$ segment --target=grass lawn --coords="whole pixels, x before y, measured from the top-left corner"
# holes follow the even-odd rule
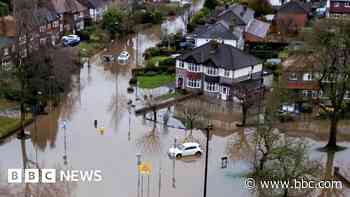
[[[80,50],[80,54],[87,57],[91,56],[97,52],[101,49],[103,48],[103,44],[95,42],[81,42],[79,45]]]
[[[1,110],[14,107],[16,106],[16,103],[12,102],[10,102],[4,99],[0,99],[0,110]]]
[[[175,74],[168,75],[164,74],[160,75],[150,76],[141,76],[137,77],[137,78],[139,82],[139,86],[140,88],[149,89],[157,88],[165,85],[170,84],[175,82]]]
[[[0,138],[2,138],[6,136],[12,134],[10,133],[17,131],[20,126],[20,120],[17,118],[0,117]],[[32,120],[31,117],[27,117],[26,121],[25,119],[25,124],[29,123]]]
[[[14,118],[0,117],[0,138],[1,138],[7,135],[15,128],[19,125],[19,119]]]
[[[150,58],[147,63],[147,65],[156,65],[157,61],[158,63],[164,60],[170,58],[167,56],[156,56],[151,58]]]

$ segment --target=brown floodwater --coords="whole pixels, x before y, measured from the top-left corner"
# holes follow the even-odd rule
[[[136,67],[136,62],[142,66],[143,60],[141,55],[143,51],[159,42],[161,34],[161,25],[148,28],[140,31],[138,35],[131,35],[121,40],[116,40],[110,49],[99,54],[91,59],[91,66],[82,68],[79,76],[75,76],[72,90],[65,98],[63,104],[46,116],[41,116],[28,129],[31,135],[31,140],[21,141],[12,136],[0,145],[0,166],[1,172],[0,181],[0,197],[23,196],[44,197],[61,196],[92,197],[96,196],[107,197],[123,196],[128,197],[138,197],[138,176],[136,155],[140,152],[143,161],[152,165],[152,171],[149,177],[149,196],[180,197],[195,197],[203,195],[204,168],[204,155],[199,158],[193,157],[175,161],[175,169],[174,163],[167,155],[168,148],[172,146],[175,138],[179,141],[183,141],[190,133],[184,130],[181,121],[173,117],[181,115],[181,109],[173,106],[170,111],[172,115],[169,121],[169,128],[146,120],[142,116],[136,117],[127,104],[130,99],[135,103],[136,92],[131,94],[127,93],[128,82],[131,77],[131,69]],[[251,155],[252,149],[249,138],[251,130],[239,128],[235,126],[240,120],[239,111],[236,107],[231,110],[225,104],[203,100],[195,100],[200,107],[206,108],[206,112],[199,118],[205,122],[209,122],[215,125],[215,130],[211,132],[210,139],[208,178],[208,196],[224,197],[228,196],[247,197],[256,195],[244,187],[244,175],[248,173],[250,166],[247,160]],[[101,170],[103,174],[103,181],[96,183],[58,183],[50,186],[36,185],[6,185],[6,171],[10,168],[22,168],[29,167],[87,170]],[[317,151],[325,142],[307,138],[311,148],[310,154],[312,158],[320,160],[324,165],[329,164],[324,176],[330,172],[330,164],[346,169],[350,162],[348,149],[333,156]],[[126,65],[104,63],[101,58],[101,54],[118,54],[123,50],[127,50],[131,56],[130,63]],[[193,138],[204,146],[205,143],[205,132],[198,130],[193,130]],[[228,169],[221,169],[220,157],[226,156],[230,158]],[[143,178],[144,182],[143,196],[148,197],[148,180],[146,174]],[[173,26],[169,22],[166,25],[182,30],[179,19],[175,19]],[[94,127],[94,120],[98,120],[98,128],[104,127],[106,131],[102,132]],[[161,110],[158,114],[160,121],[166,110]],[[350,147],[350,142],[342,141],[341,145]],[[63,121],[67,121],[66,128],[63,127]]]

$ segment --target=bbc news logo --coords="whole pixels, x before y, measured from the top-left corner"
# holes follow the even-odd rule
[[[71,182],[99,182],[103,179],[101,170],[91,170],[87,171],[75,170],[67,170],[45,169],[8,169],[8,183],[56,183],[57,181],[64,182],[62,181]]]

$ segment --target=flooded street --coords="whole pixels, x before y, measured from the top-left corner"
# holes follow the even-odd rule
[[[136,67],[136,62],[142,64],[142,53],[148,48],[154,46],[160,41],[161,33],[161,28],[169,27],[169,32],[181,30],[181,18],[175,18],[173,22],[166,21],[163,26],[154,26],[140,31],[138,35],[131,35],[121,40],[117,40],[107,53],[118,54],[121,50],[126,50],[131,54],[130,65],[108,64],[103,63],[100,55],[94,56],[91,61],[91,67],[86,66],[82,69],[79,77],[75,77],[75,82],[72,90],[64,100],[63,104],[48,115],[39,117],[28,129],[32,137],[25,141],[20,141],[13,136],[0,145],[0,169],[5,176],[8,168],[21,168],[25,165],[37,165],[41,168],[73,169],[80,170],[101,170],[103,178],[101,182],[84,183],[80,182],[68,187],[72,197],[137,197],[138,186],[137,154],[141,153],[142,161],[152,165],[152,170],[149,181],[149,196],[147,196],[147,176],[143,177],[143,196],[148,197],[162,196],[167,197],[198,197],[203,195],[205,155],[199,158],[187,158],[173,162],[167,155],[168,150],[174,142],[175,138],[181,141],[187,136],[186,130],[174,127],[184,127],[180,121],[174,118],[169,121],[170,127],[165,128],[158,123],[155,128],[153,122],[147,121],[141,116],[136,117],[127,104],[129,100],[136,102],[135,93],[129,94],[127,90],[131,76],[131,69]],[[240,117],[229,113],[219,117],[217,109],[227,110],[227,106],[200,101],[201,106],[205,105],[216,129],[211,133],[210,138],[208,177],[208,196],[224,197],[228,196],[243,197],[256,196],[252,192],[244,188],[244,176],[249,170],[249,165],[241,156],[246,155],[252,150],[246,136],[250,133],[234,127]],[[350,148],[336,154],[333,159],[333,165],[346,167],[350,165]],[[315,150],[327,142],[318,142],[308,139],[311,145],[311,156],[326,163],[327,154]],[[193,137],[205,147],[205,132],[198,130],[193,130]],[[221,169],[220,158],[224,156],[231,156],[228,169]],[[33,196],[37,197],[35,187],[25,190]],[[104,127],[106,131],[100,131],[94,127],[94,120],[98,120],[98,128]],[[199,0],[195,6],[195,11],[203,4]],[[350,142],[341,142],[343,146],[350,147]],[[179,112],[173,106],[171,110],[174,115]],[[63,127],[63,121],[67,122],[66,128]],[[232,140],[236,142],[236,146],[231,145]],[[0,180],[6,183],[6,177]],[[160,119],[163,113],[159,113]]]

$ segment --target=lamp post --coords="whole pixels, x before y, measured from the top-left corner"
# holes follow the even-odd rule
[[[206,134],[206,139],[207,137],[206,144],[206,150],[205,167],[204,184],[204,188],[203,197],[206,197],[207,195],[207,182],[208,166],[208,158],[209,146],[209,142],[210,130],[214,129],[212,128],[214,127],[210,124],[205,128]]]

